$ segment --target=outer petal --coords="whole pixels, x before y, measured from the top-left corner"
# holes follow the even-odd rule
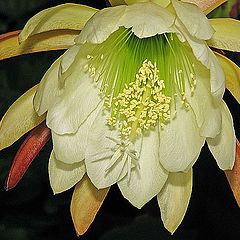
[[[19,44],[18,39],[19,31],[12,32],[0,35],[0,60],[5,59],[12,57],[29,53],[39,52],[46,51],[64,49],[68,48],[74,44],[74,39],[79,35],[79,31],[71,30],[56,30],[54,31],[47,32],[28,37],[30,38],[20,45]]]
[[[211,24],[215,30],[216,31],[212,38],[207,42],[209,46],[221,49],[232,51],[240,51],[240,41],[239,37],[240,33],[240,24],[239,20],[237,20],[229,18],[219,18],[217,19],[211,19],[209,20]]]
[[[111,167],[109,171],[107,171],[108,168],[113,161],[112,157],[113,157],[114,153],[111,149],[115,147],[116,143],[109,138],[118,139],[118,132],[115,130],[110,130],[106,123],[106,115],[101,111],[99,111],[98,115],[92,126],[90,130],[88,141],[86,157],[85,161],[86,165],[87,173],[89,177],[95,186],[99,189],[111,186],[127,174],[127,169],[125,165],[125,161],[119,160]]]
[[[214,33],[214,31],[205,15],[200,9],[200,8],[193,4],[187,3],[182,2],[177,0],[172,0],[172,3],[177,15],[177,16],[185,26],[191,35],[199,39],[201,39],[206,40],[211,38]]]
[[[235,160],[236,152],[236,143],[235,138],[236,140],[235,134],[232,117],[225,103],[223,101],[222,106],[222,130],[220,134],[216,137],[214,139],[208,138],[207,141],[210,150],[216,160],[219,167],[223,170],[232,169]]]
[[[50,183],[53,190],[54,194],[60,193],[69,189],[75,185],[75,184],[81,180],[86,171],[85,172],[85,167],[84,162],[77,163],[73,164],[66,164],[56,159],[54,152],[52,152],[49,161],[49,173]]]
[[[85,159],[85,154],[88,142],[88,135],[92,124],[95,119],[97,114],[99,110],[98,109],[93,112],[79,128],[77,132],[73,134],[68,134],[60,135],[52,131],[53,147],[53,149],[58,160],[60,160],[68,164],[71,164],[76,163],[81,161]]]
[[[225,76],[226,80],[226,86],[228,89],[238,102],[240,105],[240,68],[233,62],[224,56],[215,52],[215,54],[220,62],[221,65],[224,71]]]
[[[123,5],[112,8],[107,8],[94,15],[86,25],[82,32],[76,40],[77,43],[91,42],[94,43],[100,43],[107,39],[108,36],[115,31],[121,26],[128,28],[132,28],[133,33],[140,38],[143,38],[153,36],[157,34],[161,34],[165,32],[172,32],[177,31],[172,28],[175,18],[173,14],[164,9],[158,5],[153,3],[140,3],[127,6]]]
[[[192,188],[192,170],[188,170],[190,171],[186,173],[170,173],[167,181],[164,187],[158,195],[157,198],[161,213],[161,217],[164,225],[167,230],[173,234],[182,221],[186,212],[190,199]]]
[[[183,26],[181,22],[177,21],[176,20],[176,24],[180,29],[181,27],[181,32],[185,38],[192,49],[195,56],[202,64],[210,70],[211,90],[212,93],[219,101],[222,97],[224,92],[225,86],[225,78],[224,73],[219,62],[207,45],[205,41],[197,39],[193,37],[186,31],[185,31]]]
[[[205,141],[205,138],[200,136],[199,131],[194,114],[191,110],[187,111],[179,107],[177,109],[177,113],[176,117],[169,122],[162,130],[160,134],[160,147],[159,151],[160,156],[160,160],[164,168],[171,172],[185,171],[189,169],[194,163],[197,159],[200,153],[202,147]]]
[[[60,91],[60,90],[58,86],[58,74],[61,58],[61,57],[54,62],[45,74],[42,79],[40,83],[33,101],[34,107],[36,112],[40,115],[41,115],[47,111],[57,95],[59,95]]]
[[[36,85],[25,93],[13,103],[3,117],[0,124],[0,149],[3,149],[11,145],[26,133],[41,123],[45,119],[45,115],[40,117],[36,113],[33,108],[33,104],[32,103],[34,95],[36,91],[37,85]]]
[[[85,71],[84,66],[86,65],[87,55],[90,47],[83,45],[79,50],[77,55],[74,61],[65,73],[61,76],[59,84],[62,86],[62,91],[58,96],[55,101],[51,106],[48,111],[47,118],[47,125],[54,131],[58,134],[75,133],[79,127],[86,119],[97,107],[100,103],[101,99],[99,95],[100,91],[98,85],[94,82],[89,73]]]
[[[158,131],[156,130],[151,132],[149,136],[143,136],[142,146],[140,154],[139,161],[138,159],[139,167],[132,168],[130,179],[126,175],[118,184],[118,185],[124,197],[131,202],[131,204],[138,208],[142,207],[155,196],[159,193],[168,177],[168,173],[161,165],[159,159],[159,138]]]
[[[48,31],[55,30],[66,29],[77,30],[81,30],[85,24],[98,10],[90,7],[78,4],[74,4],[68,3],[69,4],[64,4],[54,7],[46,9],[40,12],[31,18],[27,23],[21,33],[19,37],[20,43],[24,41],[29,37],[33,35]]]
[[[187,99],[191,106],[193,111],[196,116],[197,123],[200,129],[200,135],[206,137],[215,137],[221,130],[221,117],[222,119],[221,112],[220,103],[214,99],[211,93],[210,79],[210,75],[208,69],[201,64],[202,63],[195,61],[196,81],[197,84],[193,94],[193,96],[190,89],[187,89]]]

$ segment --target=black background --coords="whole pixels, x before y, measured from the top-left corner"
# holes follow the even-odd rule
[[[143,240],[166,240],[170,239],[177,240],[214,240],[225,239],[232,240],[240,238],[240,211],[234,199],[224,173],[217,166],[206,145],[202,151],[201,155],[194,167],[194,185],[191,199],[187,213],[181,225],[172,237],[165,229],[160,219],[160,215],[156,199],[148,203],[142,210],[138,210],[131,206],[121,195],[117,187],[113,187],[109,194],[89,231],[79,239],[86,240],[128,240],[132,239]],[[71,219],[69,208],[73,189],[58,195],[53,195],[49,183],[47,169],[48,160],[52,146],[50,141],[30,167],[24,178],[15,189],[5,193],[3,186],[13,158],[24,137],[10,147],[2,151],[0,155],[0,240],[38,240],[42,239],[49,240],[72,240],[77,239]],[[17,57],[0,62],[0,115],[2,116],[12,102],[25,91],[40,81],[44,73],[50,65],[63,51],[55,51],[57,52],[41,53]],[[63,3],[70,2],[81,3],[100,8],[105,6],[105,1],[85,1],[43,0],[39,1],[29,0],[0,0],[0,33],[21,29],[29,18],[41,10],[50,7]],[[237,137],[240,138],[240,108],[236,101],[226,91],[225,99],[233,115]],[[228,54],[234,61],[239,63],[239,56],[235,54]]]

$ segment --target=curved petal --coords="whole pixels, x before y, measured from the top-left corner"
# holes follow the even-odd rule
[[[45,115],[39,117],[34,110],[33,107],[32,101],[37,88],[37,84],[25,93],[13,103],[3,117],[0,124],[0,149],[3,149],[11,145],[26,133],[41,123],[45,119]]]
[[[108,36],[119,28],[119,19],[121,19],[125,12],[127,6],[123,5],[120,6],[107,8],[106,8],[100,11],[93,16],[86,24],[84,28],[81,33],[75,40],[76,43],[83,43],[87,42],[96,43],[100,43],[107,39]]]
[[[235,98],[238,102],[240,105],[240,68],[233,62],[229,59],[222,55],[216,52],[214,52],[220,63],[223,69],[225,76],[226,80],[226,86],[227,88]]]
[[[92,124],[95,119],[97,114],[99,110],[95,110],[86,120],[79,128],[76,133],[72,134],[68,134],[60,135],[52,131],[53,149],[58,160],[60,160],[65,163],[70,164],[76,163],[81,161],[85,159],[85,154],[88,142],[88,135]]]
[[[48,126],[54,131],[59,134],[75,133],[79,127],[87,118],[97,107],[100,103],[101,99],[99,95],[100,91],[91,78],[90,78],[88,73],[83,72],[80,67],[79,71],[74,71],[70,77],[72,80],[68,81],[68,86],[65,87],[63,92],[59,95],[54,104],[49,108],[46,120]]]
[[[192,188],[192,170],[190,170],[186,173],[169,173],[169,176],[165,185],[157,197],[161,213],[161,218],[166,229],[173,234],[177,228],[181,223],[187,210],[188,205],[190,200]]]
[[[236,143],[235,139],[236,139],[233,123],[232,116],[225,103],[223,101],[222,106],[222,130],[218,136],[213,139],[209,138],[207,140],[208,146],[211,152],[216,160],[219,167],[223,170],[232,169],[235,160],[236,152]]]
[[[156,4],[148,2],[150,3],[144,3],[134,4],[127,7],[125,13],[119,22],[120,26],[123,26],[127,28],[131,28],[135,35],[140,38],[145,38],[153,36],[157,34],[161,34],[167,32],[174,32],[174,29],[170,28],[174,25],[175,16],[167,10]]]
[[[95,186],[99,189],[111,186],[125,176],[127,172],[127,168],[125,164],[125,161],[120,152],[115,150],[116,145],[116,141],[118,141],[118,134],[117,130],[109,128],[106,123],[106,115],[100,110],[96,119],[93,123],[89,133],[87,148],[85,163],[86,165],[87,173],[89,177]]]
[[[57,95],[59,95],[60,91],[59,87],[58,86],[58,73],[62,56],[55,61],[44,75],[39,85],[33,100],[33,104],[36,112],[40,115],[41,115],[46,112],[53,103]]]
[[[181,27],[181,32],[185,38],[192,49],[193,52],[196,58],[206,67],[210,70],[211,90],[212,93],[214,97],[220,101],[222,98],[225,88],[225,78],[224,73],[219,62],[211,50],[210,50],[205,41],[198,39],[197,39],[192,36],[186,31],[185,31],[183,26],[181,22],[178,20],[176,20],[176,24],[180,29]]]
[[[37,34],[53,30],[58,30],[62,29],[63,30],[67,29],[72,30],[82,30],[85,24],[98,10],[84,5],[67,3],[67,4],[58,5],[58,6],[46,9],[40,12],[31,18],[26,24],[19,36],[19,42],[21,43],[31,36]]]
[[[177,31],[172,28],[175,19],[174,15],[156,4],[148,2],[150,3],[142,3],[130,5],[129,6],[123,5],[112,8],[107,8],[101,11],[96,14],[90,19],[81,33],[76,39],[77,43],[91,42],[92,43],[100,43],[107,39],[108,36],[115,31],[121,26],[128,28],[132,28],[132,30],[137,37],[142,38],[153,36],[157,34],[161,34],[165,32],[172,32]]]
[[[52,152],[49,161],[49,174],[50,184],[54,193],[55,194],[60,193],[69,189],[75,185],[75,184],[81,180],[85,173],[86,172],[84,162],[77,163],[73,164],[66,164],[62,162],[57,160],[53,151]]]
[[[206,137],[215,137],[221,130],[221,118],[222,118],[221,114],[220,103],[214,99],[211,93],[210,78],[209,70],[205,67],[199,62],[194,62],[195,67],[196,81],[196,86],[193,93],[187,88],[186,94],[187,100],[191,106],[196,118],[197,123],[200,129],[200,135]]]
[[[209,46],[225,50],[234,51],[240,52],[240,41],[239,37],[240,29],[240,21],[238,20],[233,19],[229,18],[219,18],[217,19],[211,19],[209,20],[212,26],[215,30],[216,31],[212,38],[207,42]]]
[[[29,37],[25,42],[19,45],[18,39],[19,31],[11,32],[6,34],[0,35],[0,60],[6,59],[12,57],[25,54],[45,51],[65,49],[68,48],[74,44],[74,39],[79,35],[79,31],[71,30],[56,30],[54,31],[46,32]]]
[[[99,86],[101,83],[101,81],[95,82],[88,71],[84,70],[87,63],[87,56],[90,50],[94,47],[90,44],[79,47],[77,52],[76,57],[74,53],[70,58],[71,66],[68,62],[67,65],[70,65],[65,72],[60,72],[59,76],[59,81],[58,83],[61,88],[61,91],[48,110],[47,119],[47,125],[54,131],[59,134],[75,133],[79,127],[86,119],[97,107],[102,100],[100,94]],[[69,58],[67,52],[63,57],[62,63],[67,57],[69,61]]]
[[[171,172],[185,171],[189,169],[194,163],[197,159],[200,153],[201,149],[205,142],[205,138],[200,136],[199,131],[194,114],[191,109],[187,111],[185,108],[178,107],[176,117],[169,122],[160,132],[160,147],[159,151],[160,157],[160,161],[165,169]]]
[[[159,159],[159,136],[156,129],[147,136],[143,136],[142,145],[140,156],[138,162],[139,166],[132,169],[130,177],[126,176],[120,181],[118,183],[119,188],[123,196],[134,206],[138,208],[142,208],[146,203],[159,193],[168,177],[168,173],[161,165]]]
[[[206,40],[211,38],[214,33],[214,31],[205,15],[200,9],[200,8],[193,4],[183,2],[176,0],[172,0],[172,3],[178,17],[184,25],[190,34],[196,38]]]

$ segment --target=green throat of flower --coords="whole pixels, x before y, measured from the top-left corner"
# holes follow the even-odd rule
[[[193,95],[196,84],[196,80],[193,61],[193,54],[190,48],[182,43],[175,34],[171,33],[140,39],[134,35],[131,30],[122,27],[109,36],[107,40],[100,44],[96,44],[95,48],[87,57],[89,62],[85,67],[94,81],[101,85],[100,90],[101,95],[104,99],[104,109],[110,113],[107,122],[110,127],[118,128],[124,138],[133,141],[139,135],[157,125],[163,128],[168,123],[176,116],[177,110],[177,102],[179,99],[186,110],[189,105],[186,96],[187,87]]]

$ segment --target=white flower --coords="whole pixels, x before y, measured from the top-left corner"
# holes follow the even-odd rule
[[[50,157],[49,170],[52,187],[55,192],[65,191],[79,181],[86,171],[93,184],[98,188],[105,188],[117,183],[124,197],[139,209],[157,194],[162,213],[170,209],[164,209],[171,195],[178,194],[183,198],[183,211],[185,211],[190,197],[192,182],[191,168],[197,159],[206,140],[209,148],[221,169],[231,169],[235,159],[235,137],[231,115],[222,98],[225,89],[223,72],[216,58],[204,40],[210,39],[214,32],[204,14],[195,6],[174,0],[169,8],[165,8],[153,3],[140,3],[107,8],[100,11],[91,18],[75,41],[75,45],[54,63],[42,79],[34,100],[34,106],[39,115],[47,112],[47,125],[52,130],[53,152]],[[64,180],[59,182],[55,176],[60,174]],[[172,223],[170,230],[174,231],[177,226]]]

